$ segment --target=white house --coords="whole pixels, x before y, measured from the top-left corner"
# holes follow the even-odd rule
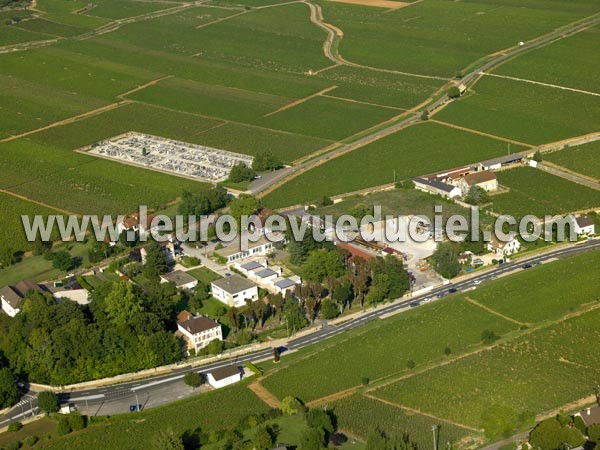
[[[416,189],[433,194],[440,195],[444,197],[452,199],[453,198],[459,197],[462,195],[462,191],[458,187],[436,180],[431,180],[424,178],[415,178],[412,180]]]
[[[194,316],[186,310],[178,315],[178,330],[184,337],[188,345],[188,349],[193,348],[196,352],[201,349],[207,346],[211,341],[216,340],[223,341],[221,325],[217,322],[204,316]]]
[[[279,278],[273,281],[273,285],[275,292],[284,295],[289,291],[293,291],[295,287],[301,284],[301,279],[296,276],[288,278]]]
[[[161,283],[166,283],[170,282],[174,283],[177,289],[190,290],[194,289],[198,285],[198,280],[192,276],[185,272],[180,270],[177,270],[161,275]]]
[[[233,365],[229,365],[214,370],[207,375],[207,380],[212,387],[216,389],[220,388],[239,382],[242,378],[242,373],[238,366]]]
[[[229,306],[240,307],[246,305],[246,299],[253,301],[258,300],[258,288],[256,284],[245,278],[234,273],[233,275],[216,280],[211,283],[212,296],[223,303]]]
[[[487,249],[492,252],[501,257],[512,254],[516,253],[520,250],[521,246],[520,242],[515,238],[517,237],[512,237],[508,242],[500,241],[496,236],[492,236],[491,241],[487,245]]]
[[[583,216],[581,216],[576,218],[573,225],[575,231],[578,236],[583,235],[595,235],[595,223],[593,219]]]
[[[269,239],[263,235],[255,242],[248,242],[247,249],[241,249],[240,240],[237,239],[227,247],[217,251],[218,254],[226,259],[227,263],[232,263],[239,260],[250,257],[264,256],[272,250],[273,250],[275,243],[284,241],[285,237],[281,234],[271,234]]]
[[[39,285],[29,280],[24,280],[13,286],[6,286],[0,289],[0,297],[2,309],[8,316],[13,317],[20,312],[20,306],[27,293],[31,291],[42,293],[43,291]]]

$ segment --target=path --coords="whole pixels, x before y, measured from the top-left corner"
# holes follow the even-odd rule
[[[270,407],[274,409],[280,409],[280,403],[278,399],[263,386],[258,379],[248,385],[248,387],[256,396]]]
[[[100,114],[122,106],[131,103],[129,100],[124,100],[119,102],[110,104],[93,110],[88,111],[79,115],[67,118],[42,127],[5,138],[0,140],[0,143],[7,142],[31,135],[40,132],[56,127],[76,122],[94,115]]]
[[[496,311],[478,302],[467,296],[466,295],[465,300],[474,305],[486,311],[491,314],[501,318],[505,320],[520,326],[530,326],[531,324],[520,322],[514,319]]]
[[[30,198],[26,196],[9,191],[4,189],[0,189],[0,193],[12,196],[24,201],[35,204],[58,212],[65,215],[71,216],[75,216],[80,217],[80,215],[76,213],[39,201]]]
[[[514,140],[504,137],[492,134],[469,128],[446,122],[441,121],[434,119],[430,119],[429,121],[445,126],[475,134],[476,134],[495,139],[504,141],[510,143],[528,148],[533,148],[533,145]]]
[[[557,166],[547,164],[543,162],[538,162],[536,168],[542,171],[562,178],[593,189],[600,191],[600,183],[574,173],[563,170]]]
[[[471,431],[476,432],[482,432],[482,430],[475,428],[456,422],[427,413],[424,412],[417,409],[407,407],[403,405],[392,402],[369,394],[365,394],[364,396],[373,400],[395,407],[421,416],[428,417],[437,421],[447,423],[451,425]]]
[[[304,98],[299,99],[285,105],[273,111],[262,116],[264,117],[268,117],[270,116],[294,107],[312,99],[319,96],[336,89],[339,86],[335,85],[331,85],[333,86],[328,87],[308,96]]]
[[[121,94],[117,95],[118,98],[122,98],[151,86],[155,85],[161,81],[168,79],[173,77],[173,75],[168,75],[161,77],[138,86],[128,91]]]
[[[502,75],[485,72],[481,72],[483,75],[507,79],[524,82],[532,84],[540,85],[553,88],[575,92],[600,97],[600,93],[599,93],[573,88],[557,85],[526,79],[509,76]]]

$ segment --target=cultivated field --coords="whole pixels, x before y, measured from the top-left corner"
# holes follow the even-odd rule
[[[542,218],[546,215],[564,214],[592,208],[600,206],[600,191],[580,185],[547,173],[528,167],[524,167],[500,172],[496,175],[500,184],[509,188],[510,192],[492,196],[493,204],[490,208],[495,212],[501,214],[510,214],[518,218],[528,214],[532,214]]]
[[[483,160],[505,153],[507,146],[505,142],[433,123],[422,123],[408,128],[325,163],[291,180],[265,198],[265,202],[271,206],[278,207],[319,199],[324,195],[334,195],[388,183],[394,182],[394,170],[397,180],[404,180],[420,175],[451,167]]]
[[[600,45],[600,28],[596,26],[580,33],[527,53],[508,62],[497,68],[493,73],[578,89],[598,92],[598,85],[597,81],[600,77],[600,68],[596,62],[595,54]]]
[[[576,147],[572,147],[566,148],[560,151],[544,154],[544,160],[553,163],[580,174],[600,180],[600,141],[591,143]]]
[[[597,130],[600,113],[600,102],[598,97],[514,80],[485,76],[473,88],[470,94],[446,107],[435,118],[469,128],[497,135],[533,145],[546,143],[586,134]]]

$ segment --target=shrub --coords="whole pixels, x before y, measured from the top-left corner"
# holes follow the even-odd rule
[[[499,339],[499,337],[493,330],[485,329],[481,334],[481,338],[482,342],[486,345],[489,345],[493,343]]]
[[[195,388],[199,387],[201,383],[201,378],[200,376],[197,372],[193,371],[186,374],[183,379],[185,384],[195,389]]]
[[[455,98],[460,97],[460,91],[458,87],[456,86],[454,86],[450,88],[447,93],[450,98]]]
[[[447,356],[449,356],[452,352],[451,348],[448,346],[446,346],[444,350],[444,354]]]
[[[72,430],[67,416],[61,416],[58,422],[57,427],[57,431],[58,435],[63,436],[70,433]]]
[[[4,448],[6,450],[17,450],[21,447],[21,443],[19,441],[15,441],[7,444]]]
[[[38,396],[38,404],[39,408],[47,413],[57,412],[59,409],[58,397],[55,393],[48,391],[42,391]]]
[[[297,398],[290,396],[286,396],[282,401],[280,407],[282,412],[287,415],[293,415],[298,414],[304,411],[304,406]]]
[[[370,381],[369,377],[362,377],[361,384],[362,382],[362,385],[366,386],[368,385]]]
[[[35,445],[38,441],[39,440],[37,436],[33,435],[32,435],[24,438],[23,442],[26,446],[31,447]]]
[[[587,434],[589,438],[589,440],[596,443],[600,443],[600,424],[593,424],[589,426],[587,430]]]
[[[69,425],[72,430],[73,431],[77,431],[82,429],[86,427],[85,417],[79,413],[77,412],[71,412],[68,417],[68,421]]]
[[[14,432],[18,431],[23,428],[23,427],[22,423],[18,422],[11,422],[8,427],[8,431],[10,432]]]
[[[410,369],[414,369],[416,364],[415,363],[413,360],[409,360],[408,362],[407,360],[407,368]]]
[[[587,428],[583,420],[580,416],[575,416],[573,420],[574,425],[582,434],[587,435]]]

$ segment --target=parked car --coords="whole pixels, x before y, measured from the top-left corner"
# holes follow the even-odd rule
[[[409,305],[412,309],[412,307],[416,307],[420,305],[420,302],[414,301],[409,304]]]
[[[480,285],[482,282],[482,280],[476,280],[472,283],[475,285]]]
[[[431,302],[432,299],[429,297],[426,298],[422,300],[423,303],[427,303]]]
[[[524,269],[532,268],[533,267],[532,264],[528,263],[526,264],[525,264],[521,267]]]
[[[456,293],[458,291],[457,288],[453,287],[451,287],[448,291],[449,294]]]
[[[137,405],[134,404],[129,406],[129,411],[131,412],[140,411],[142,410],[142,406],[141,404]]]

